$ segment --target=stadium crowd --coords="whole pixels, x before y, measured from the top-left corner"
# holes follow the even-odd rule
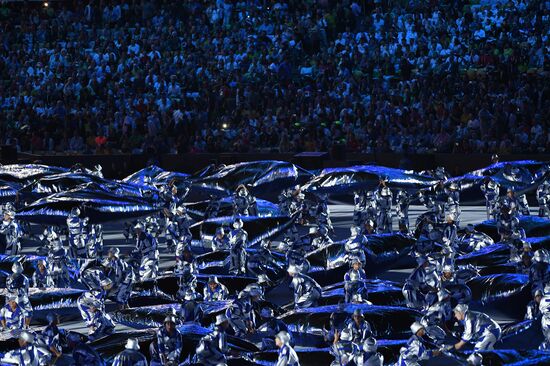
[[[115,153],[247,152],[262,149],[282,152],[325,151],[336,145],[345,145],[348,151],[414,153],[441,152],[492,152],[505,153],[550,151],[550,37],[550,1],[469,1],[327,0],[251,1],[104,0],[98,1],[61,1],[38,7],[9,3],[0,6],[0,143],[16,145],[19,151],[45,151],[63,153]]]

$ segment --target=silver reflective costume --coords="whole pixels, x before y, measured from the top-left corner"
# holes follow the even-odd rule
[[[300,362],[299,361],[298,356],[293,348],[288,344],[284,344],[279,350],[278,355],[278,359],[276,365],[277,366],[300,366]]]
[[[550,218],[550,181],[544,181],[537,189],[536,195],[539,207],[539,211],[538,213],[539,217],[546,217]]]
[[[86,227],[88,222],[87,218],[82,219],[76,214],[71,213],[67,218],[67,225],[69,233],[68,237],[69,245],[71,252],[72,257],[76,259],[81,259],[86,258],[87,254],[86,238],[87,236],[86,231]]]
[[[369,220],[375,223],[377,222],[378,211],[377,208],[377,202],[374,191],[367,191],[366,195],[365,196],[365,206],[363,219],[363,223],[368,222]]]
[[[347,365],[351,363],[356,365],[356,358],[359,354],[358,346],[350,341],[339,340],[338,342],[332,345],[329,351],[336,359],[329,365],[334,366],[338,366]]]
[[[48,351],[42,348],[40,348],[31,343],[29,343],[23,347],[17,349],[6,353],[2,359],[2,363],[7,362],[7,364],[14,365],[12,364],[23,366],[32,366],[47,365],[49,361],[50,356]]]
[[[282,214],[287,216],[291,216],[292,212],[291,209],[293,202],[293,200],[292,189],[285,189],[278,197],[278,205],[280,210]]]
[[[87,326],[90,326],[94,315],[90,308],[94,307],[102,311],[104,310],[105,292],[98,290],[91,290],[83,293],[77,300],[77,305],[83,319],[86,323]]]
[[[197,363],[207,366],[215,366],[226,363],[226,354],[229,350],[225,332],[221,327],[217,327],[215,331],[205,336],[201,339],[197,348],[196,349],[196,355]]]
[[[174,210],[174,215],[169,219],[167,219],[167,224],[165,232],[166,242],[168,250],[172,251],[176,250],[177,245],[181,242],[185,244],[189,244],[191,236],[189,229],[191,220],[185,211],[183,207]]]
[[[539,305],[539,309],[542,315],[541,322],[542,332],[545,339],[541,347],[545,347],[547,350],[550,345],[550,293],[545,291],[549,289],[546,287],[544,293],[544,294]]]
[[[109,314],[100,309],[96,309],[92,314],[91,320],[88,325],[89,329],[89,333],[88,337],[92,341],[114,333],[115,324]]]
[[[351,335],[353,342],[357,344],[363,344],[372,334],[372,329],[369,322],[363,319],[362,319],[358,325],[353,319],[348,321],[346,327],[349,331]]]
[[[203,297],[204,301],[218,301],[225,300],[227,297],[229,293],[227,287],[222,284],[218,282],[217,278],[214,277],[214,279],[209,279],[209,283],[213,282],[217,283],[216,289],[212,290],[208,285],[204,287],[203,293]]]
[[[157,247],[157,240],[150,233],[141,232],[136,238],[136,248],[141,255],[141,261],[139,271],[140,280],[144,280],[154,278],[157,276],[158,270],[159,253]]]
[[[88,234],[86,239],[87,251],[87,259],[96,259],[102,255],[103,247],[103,230],[102,225],[98,224],[89,226]]]
[[[382,187],[376,191],[375,196],[376,204],[378,209],[377,222],[377,233],[392,233],[392,204],[393,194],[388,187]]]
[[[355,191],[354,194],[354,205],[353,220],[354,224],[361,227],[364,221],[364,216],[366,205],[366,201],[365,192],[363,191]]]
[[[344,280],[345,302],[348,303],[352,302],[355,303],[360,303],[367,302],[368,296],[367,289],[365,283],[367,277],[364,270],[360,268],[356,270],[352,268],[344,276]]]
[[[29,297],[29,279],[22,273],[14,273],[7,277],[6,282],[6,287],[8,294],[14,296],[25,317],[29,319],[32,315],[33,309],[30,302]]]
[[[432,358],[432,351],[426,348],[422,339],[422,338],[414,334],[408,341],[406,346],[400,349],[400,354],[397,366],[420,366],[420,361],[425,360]]]
[[[464,315],[464,331],[461,337],[461,341],[475,343],[474,348],[476,350],[492,350],[496,342],[500,339],[501,329],[497,323],[487,315],[483,313],[467,310]]]
[[[497,223],[497,230],[498,234],[500,234],[502,242],[506,242],[521,238],[521,232],[519,229],[519,220],[517,217],[506,214],[500,214]]]
[[[473,227],[467,228],[465,233],[459,238],[458,243],[460,250],[467,252],[471,252],[476,251],[494,244],[493,239],[488,235],[482,232],[475,231]]]
[[[115,270],[115,276],[114,283],[115,285],[111,291],[114,293],[115,299],[117,303],[122,305],[126,304],[131,294],[134,281],[134,273],[128,264],[122,260],[118,259],[117,262],[117,266]]]
[[[484,193],[486,202],[486,207],[487,219],[490,220],[491,218],[496,219],[496,212],[498,201],[500,188],[497,182],[491,179],[481,184],[480,189]]]
[[[226,317],[228,318],[230,326],[234,329],[235,335],[240,337],[246,335],[250,326],[253,324],[254,318],[253,310],[249,294],[240,293],[238,299],[234,301],[226,311]]]
[[[233,211],[234,215],[241,215],[246,216],[250,215],[252,216],[257,215],[257,209],[256,198],[250,194],[247,188],[241,185],[237,189],[233,195]]]
[[[48,255],[47,263],[48,273],[48,287],[65,288],[70,286],[69,259],[65,250],[59,241],[50,251]]]
[[[529,206],[526,195],[524,194],[517,196],[518,208],[518,210],[520,214],[525,215],[530,215],[530,211]]]
[[[296,273],[293,278],[290,285],[294,292],[294,302],[296,308],[306,308],[314,306],[317,304],[317,300],[321,297],[321,288],[317,282],[310,277],[306,275],[300,273]]]
[[[366,256],[365,251],[368,247],[368,240],[366,236],[360,233],[359,227],[351,227],[351,237],[346,241],[344,246],[346,253],[348,257],[358,257],[362,263],[366,263]]]
[[[157,347],[158,355],[160,356],[161,364],[178,365],[182,350],[183,344],[183,340],[182,335],[175,328],[171,335],[165,327],[164,325],[158,329],[156,333],[157,343]],[[162,361],[163,359],[166,361]]]
[[[232,230],[229,237],[230,237],[229,241],[231,246],[230,249],[230,267],[229,271],[233,274],[241,274],[245,273],[246,267],[246,248],[248,244],[248,234],[243,228],[237,228]]]
[[[448,258],[453,259],[456,252],[457,246],[457,236],[458,228],[456,224],[452,223],[446,223],[443,230],[442,241],[443,247],[443,251],[444,255]]]
[[[405,297],[406,301],[408,307],[417,308],[423,308],[427,306],[431,303],[433,298],[435,298],[437,289],[440,287],[440,280],[435,267],[431,265],[425,266],[422,265],[416,268],[411,274],[405,282],[402,291]]]
[[[125,350],[117,354],[113,360],[112,366],[147,366],[148,364],[147,360],[143,354],[137,350],[129,349],[125,349]]]
[[[226,236],[223,228],[221,227],[220,227],[216,229],[216,233],[213,239],[212,240],[212,250],[215,251],[228,250],[230,249],[230,245],[228,236]]]
[[[445,207],[446,215],[451,215],[454,217],[454,221],[459,225],[460,221],[461,210],[460,205],[460,199],[459,194],[461,193],[457,190],[452,190],[448,192],[448,199]]]
[[[438,301],[434,304],[429,307],[425,312],[425,317],[427,321],[428,325],[441,325],[448,321],[452,318],[453,314],[451,305],[450,300],[450,296],[449,299],[445,299]]]
[[[527,320],[533,320],[537,318],[541,315],[540,306],[535,300],[533,300],[528,303],[526,311],[525,318]]]
[[[13,219],[6,221],[4,219],[0,227],[0,234],[5,235],[6,241],[5,255],[16,255],[19,253],[21,245],[20,244],[20,239],[23,234],[21,229],[18,223]]]
[[[396,214],[398,221],[399,230],[405,232],[403,231],[409,232],[409,211],[410,197],[408,193],[404,190],[399,190],[397,194],[397,200],[395,208]]]

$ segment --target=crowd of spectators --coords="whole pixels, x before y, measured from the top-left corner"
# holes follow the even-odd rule
[[[0,143],[16,145],[19,151],[68,153],[155,153],[276,151],[281,152],[328,151],[336,145],[344,145],[348,151],[412,153],[446,152],[533,153],[550,151],[550,1],[499,0],[340,0],[237,1],[223,0],[100,0],[87,2],[75,0],[36,4],[9,3],[0,6]]]

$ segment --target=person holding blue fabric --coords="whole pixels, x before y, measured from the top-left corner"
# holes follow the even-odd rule
[[[352,337],[352,341],[357,344],[363,344],[372,334],[372,330],[370,324],[364,318],[364,316],[360,309],[355,309],[353,313],[352,317],[346,324],[346,328],[344,328],[349,330]]]
[[[368,337],[363,344],[361,353],[358,357],[358,365],[367,366],[383,366],[384,362],[384,357],[381,353],[377,352],[377,340],[372,337]]]
[[[275,349],[275,337],[279,332],[284,331],[288,331],[288,328],[284,321],[275,317],[273,309],[265,307],[261,309],[260,315],[262,323],[257,330],[263,335],[262,342],[261,350]]]
[[[135,248],[140,256],[139,278],[141,281],[154,278],[157,276],[158,270],[159,254],[157,246],[158,245],[157,240],[153,235],[144,230],[144,224],[139,223],[134,226],[136,240],[136,244]]]
[[[99,284],[102,288],[98,290],[93,290],[84,292],[77,300],[77,305],[81,313],[82,318],[86,321],[88,326],[93,316],[90,311],[90,307],[94,307],[100,309],[102,312],[104,309],[104,303],[108,292],[112,287],[112,281],[107,278],[103,278]]]
[[[70,265],[66,250],[61,242],[57,240],[53,242],[47,257],[48,273],[47,285],[51,288],[63,288],[70,287],[70,274],[69,267]]]
[[[49,275],[46,266],[46,261],[42,259],[41,259],[37,261],[37,267],[32,277],[32,286],[36,288],[47,288],[48,286],[47,284]]]
[[[277,334],[275,341],[276,345],[279,349],[277,362],[275,366],[300,366],[299,359],[294,349],[290,345],[290,336],[286,331],[282,331]]]
[[[227,359],[227,354],[231,352],[226,339],[226,332],[229,327],[229,321],[224,314],[218,314],[216,319],[213,332],[210,333],[201,338],[195,352],[195,362],[205,366],[215,366],[226,363]]]
[[[157,346],[155,350],[153,348],[151,365],[178,365],[180,356],[182,351],[183,343],[182,336],[176,328],[176,318],[169,314],[164,320],[163,326],[157,330],[156,339]]]
[[[365,271],[361,268],[362,264],[360,257],[351,257],[349,261],[351,268],[344,276],[345,303],[366,303],[368,298],[368,291],[365,282],[367,279]]]
[[[205,286],[203,291],[204,295],[203,297],[204,301],[221,301],[226,299],[229,293],[227,287],[222,284],[218,281],[217,276],[211,275],[208,279],[207,286]]]
[[[226,316],[235,335],[239,337],[243,337],[247,334],[254,332],[254,316],[252,304],[252,297],[250,293],[246,291],[241,291],[238,296],[229,307],[226,311]]]
[[[18,305],[16,296],[12,295],[8,297],[8,302],[0,311],[0,324],[2,325],[2,329],[12,330],[19,329],[23,329],[25,324],[25,317],[22,310]]]
[[[25,325],[29,326],[32,315],[33,310],[28,296],[29,290],[29,280],[23,273],[23,265],[19,262],[15,262],[12,266],[12,273],[6,280],[6,286],[8,293],[16,297],[16,300],[24,315],[25,319]]]
[[[90,308],[91,318],[90,322],[88,326],[89,330],[89,339],[92,341],[114,333],[115,325],[109,314],[98,308],[97,309],[93,304]]]
[[[340,332],[336,332],[332,347],[329,350],[330,354],[334,356],[335,360],[331,364],[331,366],[344,366],[356,364],[356,357],[358,357],[360,353],[359,349],[357,344],[352,341],[352,334],[349,328],[345,328]]]
[[[294,265],[290,265],[287,271],[292,278],[290,286],[293,290],[294,294],[294,304],[295,308],[307,308],[316,306],[320,297],[321,299],[322,290],[319,284],[312,278],[304,274],[300,273],[299,269]]]
[[[55,357],[61,357],[62,353],[62,348],[60,344],[60,337],[64,331],[58,328],[59,319],[57,315],[53,313],[48,313],[46,317],[48,322],[48,326],[40,333],[40,343],[46,347]]]
[[[463,304],[458,304],[454,309],[454,314],[458,321],[464,323],[464,331],[459,342],[454,345],[454,349],[459,350],[468,343],[475,343],[474,349],[477,351],[493,350],[496,342],[500,339],[501,333],[501,329],[499,325],[486,314],[469,310],[467,305]]]
[[[27,331],[22,331],[18,339],[19,348],[15,350],[11,351],[4,355],[0,361],[3,364],[12,364],[28,366],[37,366],[46,364],[46,355],[40,352],[34,343],[35,341],[35,336],[31,333]]]
[[[101,356],[89,345],[83,342],[80,334],[74,332],[69,334],[67,338],[69,349],[73,350],[72,351],[73,362],[72,366],[79,366],[83,365],[88,366],[105,366],[105,363]]]
[[[4,215],[3,220],[0,224],[0,234],[5,236],[6,245],[4,254],[9,255],[15,255],[19,254],[21,247],[20,239],[23,235],[22,229],[19,225],[15,220],[15,212],[10,209],[5,211],[4,210]]]
[[[408,339],[406,346],[400,349],[400,356],[397,365],[400,366],[418,366],[420,365],[419,361],[427,360],[440,355],[442,353],[438,350],[431,350],[427,349],[423,337],[426,333],[424,326],[418,322],[414,322],[410,328],[413,335]]]
[[[125,347],[125,350],[116,355],[113,361],[112,366],[148,366],[147,360],[144,355],[140,351],[140,349],[138,340],[134,338],[129,338]]]
[[[75,206],[67,217],[68,238],[71,255],[75,260],[79,261],[83,261],[86,257],[86,238],[87,234],[86,230],[88,223],[88,218],[81,218],[81,209]]]

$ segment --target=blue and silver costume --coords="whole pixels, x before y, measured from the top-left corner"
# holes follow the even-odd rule
[[[216,276],[211,276],[208,281],[207,286],[204,287],[204,295],[203,297],[204,301],[218,301],[225,300],[229,293],[227,288],[222,284],[218,280]],[[209,285],[211,283],[216,283],[215,289],[211,289]]]
[[[405,233],[409,231],[409,211],[410,197],[406,190],[399,190],[396,198],[397,200],[395,208],[396,214],[398,221],[399,231]]]
[[[231,232],[229,237],[230,245],[230,265],[229,272],[232,274],[244,274],[246,267],[246,248],[248,244],[248,234],[242,227],[242,220],[238,220],[233,224],[234,228]]]
[[[8,255],[17,255],[20,251],[21,248],[20,239],[22,237],[23,233],[18,223],[13,219],[7,221],[3,220],[0,226],[0,234],[5,236],[6,243],[5,254]]]
[[[216,329],[211,333],[203,337],[200,341],[196,351],[196,363],[206,366],[215,366],[226,363],[226,354],[229,350],[225,332],[222,327],[216,327]]]
[[[159,254],[157,247],[157,239],[150,234],[143,231],[142,230],[136,238],[136,247],[137,251],[141,254],[141,261],[139,269],[139,274],[140,280],[144,280],[148,279],[155,278],[158,272],[158,268]]]
[[[296,308],[308,308],[316,305],[318,300],[321,296],[322,290],[318,283],[310,277],[304,274],[300,273],[296,273],[293,278],[290,285],[294,292],[294,303]]]
[[[5,304],[0,310],[0,321],[5,323],[5,329],[12,330],[19,329],[23,329],[25,324],[25,316],[22,309],[17,305],[14,311],[9,304]]]
[[[464,323],[464,331],[461,337],[461,341],[475,343],[474,350],[492,350],[496,342],[500,339],[501,329],[499,325],[492,319],[484,313],[477,312],[468,310],[464,315],[465,316]]]
[[[25,317],[28,318],[32,317],[33,310],[29,298],[29,281],[27,277],[22,273],[16,273],[11,274],[6,280],[6,286],[8,293],[17,298],[17,302],[19,306],[22,310]]]
[[[345,303],[351,303],[349,302],[358,303],[366,302],[368,298],[368,293],[367,288],[365,284],[366,279],[367,279],[365,271],[361,268],[357,270],[351,268],[344,276]]]
[[[538,213],[539,217],[546,217],[550,218],[550,181],[547,180],[538,186],[536,194],[539,207],[539,211]]]
[[[500,187],[498,183],[493,180],[489,178],[482,183],[480,187],[481,191],[485,194],[487,219],[490,220],[491,218],[496,219],[497,215],[497,207],[499,196]]]
[[[420,366],[420,361],[427,360],[433,357],[433,353],[432,350],[427,349],[422,338],[417,335],[413,335],[407,342],[407,346],[400,348],[400,354],[397,366]]]
[[[248,333],[249,329],[253,328],[254,318],[253,309],[251,301],[250,296],[247,292],[243,291],[239,294],[238,299],[234,300],[230,307],[226,311],[226,316],[236,336],[240,337],[244,336]]]
[[[378,210],[377,221],[377,233],[392,233],[392,204],[393,194],[389,188],[385,186],[381,186],[376,192],[375,197]]]
[[[162,362],[170,362],[173,364],[178,364],[182,350],[183,344],[182,336],[175,328],[172,334],[169,333],[164,326],[157,330],[156,334],[157,342],[157,350],[161,361],[166,360]]]
[[[79,218],[80,210],[74,209],[71,213],[67,218],[67,225],[69,234],[68,238],[71,255],[74,259],[82,259],[86,258],[87,254],[87,247],[86,242],[87,234],[86,230],[88,223],[88,218]]]

